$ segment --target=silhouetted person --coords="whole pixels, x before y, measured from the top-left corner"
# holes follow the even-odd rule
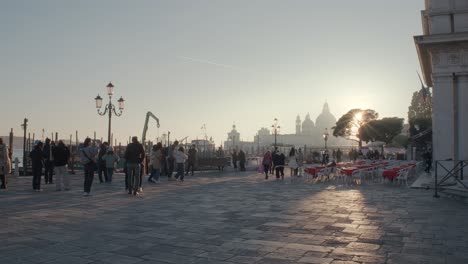
[[[239,152],[238,156],[240,168],[240,171],[244,171],[246,170],[245,165],[246,161],[246,157],[245,152],[241,149]]]
[[[70,151],[65,145],[62,140],[59,140],[57,146],[52,149],[52,153],[55,171],[56,179],[56,190],[61,191],[62,189],[66,190],[70,190],[70,179],[68,173],[68,169],[67,165],[70,157]]]
[[[38,192],[42,191],[41,186],[41,178],[43,166],[44,159],[43,148],[43,143],[39,141],[30,153],[30,156],[32,164],[33,182],[32,181],[33,189],[34,191]],[[26,166],[24,166],[24,169],[26,169]]]
[[[11,161],[9,155],[8,147],[4,143],[2,138],[0,138],[0,176],[1,184],[0,189],[6,189],[7,187],[7,174],[9,174],[11,169]]]
[[[140,181],[140,167],[143,161],[145,156],[145,152],[142,144],[138,142],[138,137],[134,136],[131,143],[126,147],[125,157],[127,164],[128,181],[129,187],[128,194],[139,195]]]
[[[108,175],[106,167],[106,163],[104,159],[103,161],[103,157],[107,152],[109,144],[107,142],[103,142],[100,147],[98,155],[97,163],[98,167],[98,174],[100,183],[107,182],[108,182]],[[103,177],[102,177],[104,174],[104,180]]]
[[[278,180],[280,177],[281,175],[281,179],[284,180],[284,169],[286,157],[285,156],[282,152],[281,154],[278,150],[273,154],[272,158],[273,160],[273,164],[275,168],[276,174],[276,179]]]
[[[237,169],[237,165],[238,157],[237,152],[235,149],[232,154],[232,161],[234,169],[238,170]]]
[[[43,146],[44,164],[44,172],[45,184],[52,184],[53,182],[53,171],[54,167],[53,163],[52,150],[54,146],[50,139],[46,137],[44,148]]]
[[[192,145],[188,152],[188,157],[187,164],[186,175],[188,175],[190,168],[191,170],[191,174],[193,177],[194,173],[194,168],[196,161],[197,149],[196,151],[195,145]]]
[[[83,144],[83,148],[79,150],[81,163],[83,164],[84,170],[84,189],[83,196],[90,196],[91,189],[94,178],[94,173],[97,168],[96,158],[98,151],[98,149],[95,143],[91,144],[91,138],[86,138]]]

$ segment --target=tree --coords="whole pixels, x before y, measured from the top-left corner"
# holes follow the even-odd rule
[[[362,148],[361,128],[369,122],[378,118],[378,114],[375,110],[369,109],[364,110],[360,109],[352,109],[345,114],[336,122],[336,126],[332,128],[333,130],[333,136],[338,137],[343,137],[347,139],[352,140],[359,142],[359,148]]]
[[[432,127],[432,96],[430,91],[426,91],[427,95],[425,99],[423,97],[423,88],[421,90],[414,92],[412,97],[411,104],[408,109],[409,136],[410,136],[413,145],[418,146],[425,147],[428,143],[432,142],[432,132],[426,133],[423,132],[429,131]],[[415,136],[421,133],[424,135],[416,139]]]
[[[385,144],[389,144],[392,142],[393,138],[400,134],[403,128],[403,124],[404,118],[392,117],[390,118],[384,118],[380,120],[372,120],[362,126],[361,131],[361,139],[366,142],[373,141],[371,142],[377,141],[381,141],[387,143]]]

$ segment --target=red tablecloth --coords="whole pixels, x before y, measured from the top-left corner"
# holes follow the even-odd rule
[[[359,168],[357,167],[345,167],[347,168],[343,168],[342,167],[341,172],[344,174],[348,176],[351,176],[354,171],[359,170]]]
[[[398,173],[401,168],[394,168],[392,169],[391,169],[383,171],[382,175],[383,177],[388,179],[388,180],[392,181],[397,177]]]
[[[325,168],[325,166],[318,166],[314,167],[306,168],[305,171],[306,172],[310,174],[315,177],[316,177],[316,174],[318,170]]]

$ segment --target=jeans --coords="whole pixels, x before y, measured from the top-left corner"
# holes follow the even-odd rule
[[[99,161],[98,164],[98,174],[100,182],[102,183],[103,181],[107,182],[108,181],[108,177],[107,173],[108,173],[105,163],[105,161]],[[102,177],[102,176],[104,173],[104,181]]]
[[[36,190],[40,189],[41,181],[42,170],[42,166],[33,166],[32,170],[33,176],[33,181],[32,186],[33,184],[33,189]]]
[[[0,189],[6,189],[7,185],[7,176],[8,175],[4,174],[4,167],[2,166],[0,166],[0,173],[3,173],[1,174],[0,175],[1,184]]]
[[[114,168],[106,168],[107,172],[107,177],[105,178],[107,178],[106,182],[112,182],[112,178],[114,170]]]
[[[67,165],[63,165],[65,166],[55,166],[56,182],[56,188],[57,190],[61,190],[62,188],[62,183],[63,181],[63,186],[65,189],[69,189],[70,187],[70,178],[69,178]]]
[[[133,192],[134,193],[138,192],[139,187],[140,175],[140,164],[136,163],[127,163],[127,168],[128,186],[129,192]]]
[[[186,175],[188,175],[190,168],[191,170],[191,174],[193,177],[194,173],[194,162],[188,162],[188,165],[186,171]]]
[[[46,184],[47,183],[53,183],[53,171],[54,169],[53,162],[49,160],[47,160],[43,163],[45,163],[45,172],[44,176]]]
[[[168,165],[167,172],[167,176],[170,178],[172,178],[172,174],[174,170],[174,164],[175,162],[173,158],[168,158],[167,161]]]
[[[160,176],[161,172],[161,169],[159,168],[153,168],[151,172],[150,176],[148,180],[149,181],[154,178],[155,178],[156,181],[159,181]]]
[[[268,178],[268,174],[270,167],[270,165],[264,165],[264,167],[265,177]]]
[[[284,178],[284,167],[282,166],[278,166],[280,167],[275,167],[276,173],[276,178],[279,179],[281,175],[282,178]]]
[[[179,176],[182,181],[184,178],[184,163],[177,163],[177,174],[175,176],[176,179],[179,179]]]
[[[84,181],[84,192],[89,193],[90,193],[94,177],[94,170],[93,166],[89,164],[85,164],[84,167],[85,178]]]

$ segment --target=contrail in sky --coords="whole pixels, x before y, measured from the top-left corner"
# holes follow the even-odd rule
[[[245,71],[246,70],[232,65],[231,65],[219,63],[207,60],[205,60],[194,58],[183,56],[178,56],[177,58],[184,60],[186,60],[200,63],[204,64],[208,64],[221,67],[228,68],[232,69]]]

